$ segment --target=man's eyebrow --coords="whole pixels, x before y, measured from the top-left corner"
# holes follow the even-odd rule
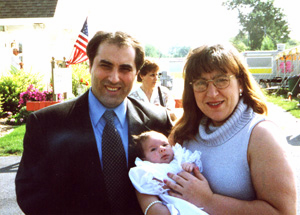
[[[112,65],[112,63],[106,60],[100,60],[100,64],[101,63]]]
[[[128,64],[123,64],[119,66],[122,68],[132,69],[133,68],[132,65]]]
[[[110,61],[102,59],[101,61],[100,59],[100,63],[109,64],[109,65],[113,65],[114,64],[110,62]],[[120,67],[125,68],[132,68],[132,65],[130,64],[121,64]]]

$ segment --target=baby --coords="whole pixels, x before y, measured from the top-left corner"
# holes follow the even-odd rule
[[[167,137],[160,133],[155,131],[148,131],[133,137],[136,145],[137,157],[135,162],[136,166],[130,169],[129,174],[130,179],[134,186],[140,193],[158,196],[168,208],[171,214],[206,214],[204,211],[192,204],[184,200],[177,198],[168,195],[168,189],[165,188],[163,181],[165,179],[171,180],[166,174],[170,172],[176,174],[182,171],[192,172],[196,165],[202,172],[202,164],[200,159],[201,153],[198,151],[192,152],[183,148],[178,144],[172,147],[168,142]]]

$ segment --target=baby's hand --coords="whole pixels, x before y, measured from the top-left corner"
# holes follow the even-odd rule
[[[181,164],[183,169],[184,170],[188,172],[192,172],[194,168],[195,167],[197,166],[193,163],[186,163],[188,162],[184,163]]]

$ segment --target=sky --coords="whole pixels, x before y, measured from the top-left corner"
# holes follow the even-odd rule
[[[158,48],[164,52],[170,47],[175,46],[188,46],[195,47],[204,43],[227,42],[231,38],[237,35],[240,27],[238,21],[238,15],[236,11],[229,11],[222,4],[223,0],[153,0],[149,1],[143,0],[85,0],[86,4],[81,4],[70,12],[77,14],[76,19],[65,15],[69,11],[63,10],[64,20],[68,25],[72,25],[80,31],[86,16],[88,15],[89,35],[91,38],[97,30],[114,31],[120,30],[128,33],[136,38],[144,44],[151,44]],[[274,6],[282,8],[286,16],[291,31],[290,38],[300,41],[300,30],[299,26],[300,0],[274,0]],[[63,0],[65,4],[69,3],[75,6],[71,0]]]

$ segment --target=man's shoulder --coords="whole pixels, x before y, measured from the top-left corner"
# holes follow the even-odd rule
[[[165,112],[165,108],[164,108],[160,106],[155,105],[151,103],[145,102],[141,100],[135,98],[131,96],[126,97],[128,98],[128,103],[130,104],[137,109],[141,109],[140,110],[148,112],[148,111],[153,112]]]
[[[133,111],[137,112],[138,115],[142,114],[147,116],[152,119],[157,118],[163,118],[167,117],[167,113],[165,108],[160,106],[155,105],[150,103],[139,100],[129,96],[128,99],[128,111]]]
[[[148,103],[134,99],[135,98],[128,97],[128,105],[127,103],[128,108],[127,112],[129,119],[130,125],[132,126],[131,129],[131,133],[134,134],[139,134],[144,131],[147,130],[155,130],[160,132],[167,136],[168,136],[172,127],[172,123],[170,118],[167,112],[166,108],[149,103]]]

